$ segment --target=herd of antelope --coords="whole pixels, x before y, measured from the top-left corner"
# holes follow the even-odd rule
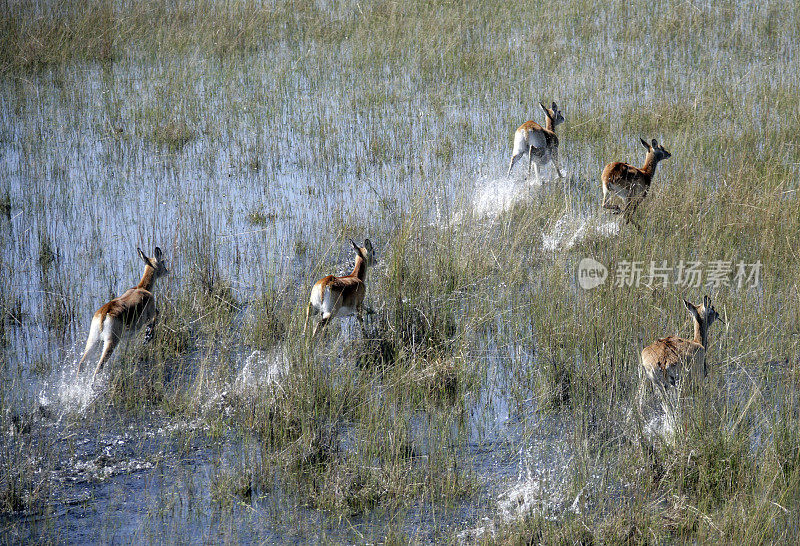
[[[131,335],[146,325],[146,341],[152,339],[158,315],[153,290],[155,281],[168,273],[161,249],[155,246],[154,257],[148,257],[137,247],[138,254],[145,266],[140,282],[134,287],[100,307],[93,316],[86,346],[78,366],[79,374],[92,351],[102,340],[102,352],[92,377],[92,383],[122,338]],[[641,354],[641,369],[652,385],[667,415],[674,413],[669,394],[706,375],[706,359],[709,327],[720,318],[706,295],[700,307],[683,300],[694,322],[695,335],[691,340],[672,336],[660,339],[645,347]],[[306,333],[312,317],[322,315],[313,327],[312,341],[333,318],[355,314],[363,329],[363,309],[368,268],[375,262],[375,251],[370,240],[366,239],[361,247],[350,240],[356,255],[353,273],[339,277],[328,275],[313,284],[307,306],[303,332]],[[622,215],[626,223],[633,222],[632,215],[647,195],[657,164],[672,155],[654,139],[650,142],[640,139],[647,152],[642,169],[620,161],[607,164],[601,173],[602,208]],[[554,129],[566,119],[554,101],[549,108],[539,103],[546,116],[545,128],[533,121],[527,121],[516,130],[507,176],[521,157],[528,153],[528,178],[532,167],[538,182],[541,168],[552,162],[559,177],[563,178],[558,155],[559,141]],[[639,404],[644,382],[640,382]],[[613,205],[614,197],[620,202]]]

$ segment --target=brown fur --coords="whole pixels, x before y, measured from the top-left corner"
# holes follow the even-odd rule
[[[125,328],[131,328],[154,301],[152,290],[155,280],[156,267],[146,260],[143,276],[138,284],[118,297],[113,299],[98,309],[94,316],[100,318],[101,330],[107,316],[119,318]]]
[[[146,309],[153,305],[154,299],[153,295],[150,291],[139,288],[133,288],[126,291],[123,295],[108,302],[98,309],[94,316],[100,318],[101,325],[104,323],[107,316],[111,316],[120,320],[125,328],[130,328],[134,326]]]
[[[533,121],[528,121],[522,124],[515,132],[515,141],[509,166],[507,176],[511,173],[512,168],[518,159],[527,151],[529,158],[528,176],[529,177],[532,164],[536,166],[536,175],[538,179],[538,164],[544,165],[552,159],[559,177],[563,177],[558,158],[558,152],[559,140],[555,132],[555,127],[564,121],[564,116],[554,101],[550,109],[539,103],[546,115],[546,128]],[[517,146],[520,142],[524,143],[521,148]],[[538,158],[536,162],[533,161],[534,157]],[[544,144],[539,147],[535,144]]]
[[[699,308],[684,299],[684,304],[692,317],[694,324],[694,338],[690,340],[674,336],[659,339],[643,349],[641,356],[641,364],[645,374],[652,384],[660,399],[665,412],[672,414],[667,396],[672,391],[686,387],[692,382],[704,378],[707,373],[706,359],[708,339],[708,328],[720,317],[711,304],[707,295]]]
[[[124,332],[135,332],[147,322],[148,337],[152,335],[158,315],[152,291],[156,278],[168,274],[160,248],[156,247],[155,258],[149,258],[137,247],[138,256],[145,262],[144,272],[139,283],[134,287],[100,307],[94,314],[84,353],[79,363],[79,373],[83,370],[84,364],[94,346],[102,335],[104,347],[95,372],[95,376],[108,360]],[[104,331],[109,326],[112,331]]]
[[[362,248],[351,242],[356,252],[356,259],[353,271],[350,275],[339,277],[329,275],[316,282],[312,288],[311,294],[307,308],[304,331],[306,331],[311,316],[320,313],[322,317],[315,327],[312,338],[316,336],[319,330],[325,327],[329,321],[335,317],[343,307],[354,310],[358,320],[363,325],[363,303],[366,292],[366,284],[367,269],[374,261],[374,251],[370,240],[366,239]],[[326,301],[326,294],[329,294],[330,301]]]
[[[556,155],[559,144],[559,139],[555,132],[555,128],[553,124],[553,119],[549,116],[547,116],[546,123],[546,128],[541,127],[539,124],[533,121],[528,121],[521,125],[517,130],[518,131],[522,130],[526,132],[530,132],[535,131],[540,133],[544,136],[546,144],[545,149],[551,150],[556,150]],[[536,148],[534,150],[534,154],[539,156],[543,155],[544,150]]]
[[[626,163],[616,162],[606,165],[601,176],[603,195],[602,207],[624,215],[626,223],[632,222],[632,215],[644,199],[648,193],[658,162],[672,156],[669,152],[653,138],[652,145],[640,139],[648,151],[643,168],[638,168]],[[623,206],[613,205],[609,202],[613,194],[623,200]]]

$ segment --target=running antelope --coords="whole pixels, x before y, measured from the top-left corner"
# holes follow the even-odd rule
[[[543,167],[552,160],[556,168],[559,178],[563,177],[558,159],[558,149],[559,141],[555,131],[556,126],[566,120],[554,101],[549,109],[540,102],[540,106],[546,114],[546,129],[533,121],[527,121],[516,130],[514,138],[514,145],[507,176],[509,176],[515,163],[527,152],[529,157],[529,163],[527,177],[530,176],[531,165],[533,165],[537,182],[539,178],[539,166]]]
[[[145,339],[149,341],[152,337],[158,314],[153,293],[154,284],[156,279],[169,273],[165,266],[165,261],[162,257],[162,250],[155,246],[155,258],[146,257],[141,249],[137,248],[138,255],[145,263],[144,273],[138,285],[128,290],[121,296],[113,299],[101,307],[94,313],[84,353],[79,363],[79,373],[83,371],[84,364],[90,353],[101,339],[103,343],[102,353],[92,378],[92,382],[108,360],[123,335],[131,335],[147,324]]]
[[[363,302],[365,298],[367,269],[374,264],[375,258],[373,246],[369,239],[365,239],[363,247],[359,247],[354,241],[350,241],[356,253],[355,267],[350,275],[339,277],[329,275],[316,282],[312,288],[306,312],[304,332],[306,332],[311,315],[321,314],[322,318],[317,323],[314,328],[312,339],[316,337],[318,331],[325,327],[330,320],[337,316],[347,316],[355,313],[363,328]]]
[[[616,162],[606,165],[601,176],[603,195],[602,207],[624,215],[627,224],[631,222],[633,213],[646,196],[650,187],[657,164],[662,160],[669,158],[671,154],[661,145],[657,143],[656,139],[652,139],[652,145],[640,138],[642,145],[648,150],[644,165],[641,169],[626,163]],[[612,194],[618,196],[623,202],[623,206],[612,205],[610,201]]]
[[[702,305],[698,307],[684,299],[684,303],[694,322],[694,338],[690,340],[674,336],[659,339],[643,349],[641,356],[641,364],[646,375],[652,384],[659,398],[665,413],[669,417],[674,417],[674,411],[670,411],[668,395],[684,390],[692,383],[704,378],[707,373],[706,359],[708,343],[708,328],[717,320],[724,323],[712,305],[709,296],[704,296]],[[641,396],[643,385],[641,385],[639,396]]]

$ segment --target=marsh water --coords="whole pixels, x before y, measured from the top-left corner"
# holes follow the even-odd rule
[[[744,294],[727,287],[719,294],[737,314],[726,317],[720,420],[732,431],[745,422],[752,452],[763,458],[781,412],[796,411],[797,397],[781,386],[792,371],[796,340],[786,279],[767,243],[734,248],[751,214],[720,216],[690,207],[712,189],[738,204],[740,181],[781,179],[777,201],[791,211],[797,192],[796,144],[766,145],[762,134],[795,135],[785,104],[796,104],[799,72],[785,69],[798,58],[792,35],[745,23],[724,6],[698,4],[678,9],[664,25],[697,24],[704,28],[665,54],[658,35],[635,36],[636,25],[610,25],[565,10],[571,34],[540,50],[527,44],[531,23],[479,32],[440,22],[471,47],[360,50],[351,39],[327,35],[301,40],[293,35],[227,56],[190,48],[175,52],[120,47],[113,61],[94,62],[71,58],[0,78],[0,265],[2,306],[1,471],[5,475],[0,539],[15,541],[94,542],[388,542],[393,535],[415,542],[473,542],[491,538],[500,527],[533,516],[558,522],[589,513],[598,522],[633,488],[620,469],[634,449],[625,429],[641,344],[678,328],[684,287],[606,293],[605,301],[578,287],[574,268],[582,256],[649,260],[665,256],[676,262],[713,248],[705,259],[772,259],[773,302],[765,287]],[[325,505],[325,486],[339,483],[324,470],[295,470],[286,444],[267,454],[263,438],[236,420],[277,398],[294,381],[298,363],[311,361],[332,392],[374,395],[379,407],[388,391],[397,390],[381,426],[404,420],[402,492],[340,493],[356,506]],[[348,273],[354,264],[350,242],[371,238],[379,260],[369,272],[367,329],[379,333],[393,313],[434,325],[438,309],[457,350],[423,353],[415,338],[395,351],[406,370],[398,375],[362,364],[365,333],[353,318],[338,320],[313,356],[298,349],[309,288],[322,275]],[[145,348],[141,334],[123,343],[95,382],[77,370],[93,311],[136,284],[143,270],[135,248],[150,252],[162,247],[171,273],[155,285],[161,316],[154,349]],[[661,168],[647,211],[658,219],[638,233],[599,209],[598,173],[611,158],[641,164],[641,131],[666,143],[675,156]],[[506,177],[514,127],[531,118],[545,124],[538,101],[558,100],[567,120],[559,130],[563,179],[548,165],[539,180],[526,178],[524,160]],[[362,413],[358,422],[331,411],[336,462],[381,440]],[[779,173],[748,170],[718,146],[728,138],[732,149],[775,154],[758,166],[779,165]],[[344,29],[362,15],[359,3],[322,3]],[[651,402],[644,429],[655,442],[670,431]],[[426,300],[434,272],[453,277],[445,290]],[[735,141],[756,109],[755,144]],[[619,320],[612,326],[586,319],[600,305]],[[661,492],[641,487],[648,508],[669,503]],[[735,42],[709,23],[734,18]],[[409,411],[401,392],[412,398],[419,383],[426,399]],[[369,458],[358,472],[388,479]],[[455,397],[437,392],[446,377],[457,382]],[[754,315],[777,319],[756,326],[741,321]],[[431,493],[445,476],[451,489],[438,497]],[[402,245],[417,262],[409,264],[395,251]],[[781,226],[783,209],[764,216]],[[750,54],[759,39],[769,54]],[[460,65],[451,60],[461,52],[472,56]],[[759,6],[746,16],[770,18]],[[775,108],[751,106],[774,98]],[[635,34],[612,37],[612,27]],[[273,469],[256,479],[254,467]]]
[[[52,489],[46,516],[30,516],[28,539],[43,532],[69,542],[99,541],[156,540],[163,536],[179,537],[183,540],[298,541],[325,539],[340,542],[356,542],[380,536],[388,518],[402,517],[402,531],[422,541],[434,541],[457,532],[479,534],[492,527],[495,517],[514,519],[534,511],[555,514],[566,507],[561,473],[566,472],[570,456],[562,437],[568,424],[556,418],[542,419],[525,427],[511,416],[500,395],[485,394],[473,407],[468,418],[472,433],[463,453],[464,463],[481,478],[480,492],[451,506],[421,503],[401,514],[375,513],[345,519],[303,506],[305,500],[282,490],[280,476],[265,490],[253,490],[246,499],[223,508],[210,492],[212,480],[221,460],[235,467],[238,459],[249,460],[245,452],[251,448],[228,429],[217,439],[203,434],[203,422],[179,422],[159,412],[130,421],[112,413],[96,422],[81,419],[78,407],[70,407],[68,400],[51,401],[43,395],[40,399],[43,415],[35,420],[29,433],[38,435],[38,441],[47,443],[57,462],[50,478]],[[420,421],[419,444],[423,448],[414,456],[424,458],[424,422]]]
[[[14,428],[2,432],[9,443],[19,434],[33,435],[55,461],[48,469],[32,464],[33,472],[49,472],[50,493],[45,512],[21,517],[18,538],[33,538],[43,532],[65,541],[152,539],[166,533],[184,540],[304,541],[310,536],[348,542],[366,539],[398,515],[380,512],[342,521],[339,515],[303,508],[303,501],[282,490],[280,476],[265,491],[252,491],[247,499],[221,509],[208,490],[221,461],[231,464],[253,447],[233,430],[209,432],[201,419],[175,418],[158,409],[131,416],[104,403],[104,373],[93,386],[76,368],[94,308],[135,283],[142,269],[134,248],[162,245],[172,272],[169,278],[157,281],[178,290],[194,263],[173,254],[176,240],[208,246],[241,300],[257,295],[268,272],[284,283],[297,284],[294,294],[301,300],[310,279],[308,270],[325,260],[347,270],[347,247],[326,233],[332,221],[359,226],[365,236],[411,203],[423,187],[400,179],[393,168],[377,166],[367,177],[355,174],[354,167],[373,128],[345,107],[343,98],[331,95],[317,115],[334,120],[340,146],[335,164],[321,170],[316,163],[328,164],[330,140],[292,131],[298,115],[312,106],[294,103],[262,124],[241,108],[245,121],[231,118],[209,139],[200,133],[176,153],[142,143],[136,118],[125,103],[154,101],[152,66],[119,72],[79,66],[38,76],[3,92],[2,180],[11,205],[4,219],[3,269],[16,309],[6,333],[5,364],[17,382],[3,410],[13,415]],[[569,426],[557,416],[537,417],[533,401],[527,409],[509,408],[508,370],[533,364],[522,348],[501,345],[491,336],[478,340],[468,358],[489,371],[485,387],[469,394],[465,418],[468,437],[460,455],[481,484],[474,494],[452,505],[422,502],[401,516],[400,529],[426,541],[484,526],[497,517],[513,518],[537,508],[562,506],[566,501],[562,475],[570,456],[563,439]],[[465,155],[447,186],[433,190],[430,223],[478,222],[490,229],[497,217],[516,203],[544,191],[542,184],[525,180],[522,171],[509,178],[484,173],[503,170],[504,155],[489,158]],[[226,411],[225,394],[267,380],[281,383],[280,345],[268,352],[240,350],[234,358],[235,381],[209,385],[196,395],[213,411]],[[585,231],[587,219],[572,215],[572,225],[558,224],[545,243],[551,251]],[[40,321],[43,306],[63,308],[68,324],[57,333]],[[237,100],[209,88],[208,101]],[[341,342],[361,331],[346,326],[338,333]],[[418,433],[424,456],[424,419],[420,418]],[[409,110],[425,110],[425,104],[410,103]],[[199,349],[184,358],[203,359]],[[276,135],[270,123],[286,128]],[[303,77],[292,83],[303,88]]]

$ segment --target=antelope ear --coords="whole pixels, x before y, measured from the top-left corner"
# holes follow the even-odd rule
[[[162,250],[159,248],[161,247],[156,246],[154,250],[154,255],[157,260],[161,261],[162,255]]]
[[[157,269],[156,268],[154,264],[149,257],[146,256],[141,249],[137,247],[137,251],[140,257],[144,262],[146,265],[152,267],[153,269]]]
[[[652,139],[652,146],[653,148],[657,148],[658,146],[658,144],[656,139]]]
[[[549,112],[547,107],[541,102],[539,102],[540,107],[541,107],[546,114],[549,115]]]
[[[711,304],[710,297],[707,295],[705,295],[703,299],[703,306],[707,309],[711,308]]]
[[[552,107],[551,107],[553,111],[556,111],[557,109],[557,105],[553,100],[552,105]]]
[[[368,253],[372,253],[373,250],[373,246],[369,238],[366,238],[364,241],[364,248],[366,249]]]
[[[351,244],[357,253],[359,254],[361,253],[361,249],[358,246],[352,239],[348,239]]]
[[[649,151],[650,151],[651,147],[644,139],[640,137],[640,140],[643,146]]]
[[[687,309],[694,317],[699,318],[699,314],[696,307],[691,303],[685,299],[683,299],[684,304]]]

